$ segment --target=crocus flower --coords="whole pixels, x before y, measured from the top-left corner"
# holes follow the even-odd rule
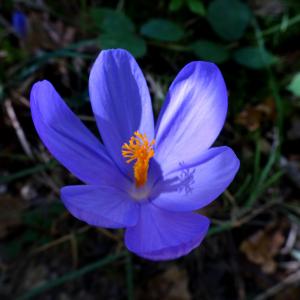
[[[190,63],[183,68],[172,83],[155,126],[150,97],[145,79],[134,58],[124,49],[102,51],[93,65],[89,80],[89,92],[93,111],[103,143],[89,131],[67,106],[51,84],[47,81],[36,82],[31,91],[31,108],[34,124],[40,137],[54,157],[85,184],[62,187],[61,198],[64,204],[73,216],[91,225],[109,228],[125,228],[125,243],[128,249],[140,256],[152,260],[165,260],[177,258],[188,253],[200,244],[209,229],[209,218],[194,212],[207,205],[222,193],[233,179],[239,167],[239,161],[233,151],[227,146],[210,148],[223,126],[227,110],[227,90],[222,76],[218,68],[213,63],[197,61]]]
[[[27,18],[25,14],[20,11],[17,11],[17,10],[13,12],[12,17],[12,25],[18,37],[22,39],[26,37],[28,28],[27,27]]]

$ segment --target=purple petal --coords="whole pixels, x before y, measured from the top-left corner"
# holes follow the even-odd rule
[[[123,170],[128,170],[128,166],[121,154],[121,148],[124,143],[128,141],[135,131],[137,130],[144,134],[145,133],[150,140],[154,138],[154,125],[151,101],[147,85],[144,77],[134,58],[125,50],[117,49],[119,50],[105,50],[101,51],[92,68],[89,81],[89,89],[93,109],[101,136],[108,151],[112,157]]]
[[[195,161],[188,165],[183,162],[177,169],[169,173],[154,186],[153,194],[157,196],[152,200],[154,204],[162,208],[172,211],[190,211],[202,208],[218,197],[228,186],[232,181],[236,174],[239,168],[239,161],[233,151],[228,147],[217,147],[208,150]]]
[[[67,186],[61,189],[61,197],[65,205],[72,215],[80,220],[84,221],[90,225],[109,228],[120,228],[130,226],[134,226],[137,222],[139,214],[139,205],[128,197],[127,193],[110,186],[92,186],[86,185],[84,186]]]
[[[41,139],[53,156],[71,172],[78,178],[84,182],[90,184],[98,184],[112,180],[114,181],[122,175],[106,153],[104,147],[99,141],[83,124],[66,105],[49,81],[42,81],[35,84],[32,89],[30,97],[30,102],[33,121],[36,129]]]
[[[167,260],[174,259],[187,254],[200,244],[207,232],[209,225],[209,219],[203,216],[193,213],[183,213],[169,212],[159,208],[151,204],[141,205],[140,217],[138,223],[133,227],[127,228],[125,238],[125,242],[128,249],[140,256],[152,260]]]
[[[181,70],[170,87],[165,103],[160,113],[156,129],[156,159],[161,165],[163,173],[172,170],[173,165],[183,161],[187,162],[195,157],[198,157],[200,153],[208,149],[213,143],[217,137],[223,126],[227,110],[227,90],[222,75],[217,66],[212,63],[204,62],[191,62]]]

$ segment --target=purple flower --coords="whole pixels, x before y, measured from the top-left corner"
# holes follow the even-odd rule
[[[150,96],[145,79],[135,60],[127,51],[119,49],[102,51],[93,65],[89,80],[89,89],[92,106],[103,144],[95,137],[71,111],[48,81],[42,81],[35,84],[31,92],[31,107],[34,124],[41,139],[52,154],[85,185],[67,186],[62,188],[61,197],[65,205],[73,216],[91,225],[109,228],[125,228],[125,243],[128,249],[140,256],[152,260],[165,260],[177,258],[188,253],[200,244],[207,232],[209,225],[209,218],[193,212],[207,205],[221,194],[232,181],[239,167],[239,160],[231,149],[225,146],[210,148],[223,126],[227,110],[227,90],[222,76],[218,68],[212,63],[198,61],[189,63],[179,73],[170,87],[168,94],[155,127]]]
[[[12,17],[12,25],[15,31],[19,38],[25,38],[27,34],[27,18],[25,14],[20,11],[14,11]]]

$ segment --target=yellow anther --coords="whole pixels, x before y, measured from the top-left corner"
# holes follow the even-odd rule
[[[122,147],[122,153],[123,157],[128,158],[126,161],[128,163],[135,161],[133,168],[134,172],[135,183],[136,187],[141,187],[146,183],[148,174],[149,164],[150,159],[154,156],[153,146],[156,140],[152,140],[150,143],[148,140],[146,134],[141,134],[140,132],[136,131],[130,139],[128,143],[124,143]]]

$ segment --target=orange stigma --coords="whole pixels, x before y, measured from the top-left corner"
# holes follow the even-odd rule
[[[126,161],[128,163],[135,161],[133,168],[134,170],[135,183],[136,187],[141,187],[146,183],[148,174],[149,164],[150,159],[154,156],[153,146],[156,140],[152,140],[150,143],[148,140],[146,134],[141,134],[140,132],[136,131],[132,137],[130,138],[129,143],[124,143],[122,146],[122,153],[123,157],[128,158]]]

